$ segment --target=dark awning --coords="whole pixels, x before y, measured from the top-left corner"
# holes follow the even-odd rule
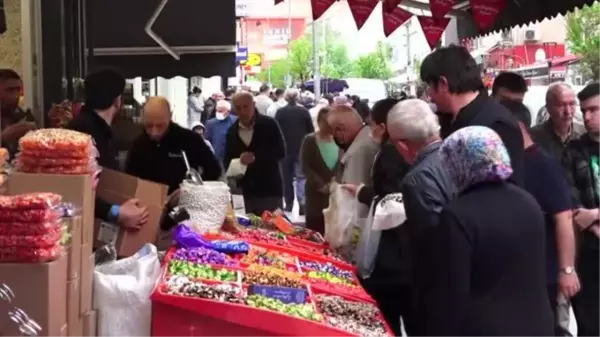
[[[590,5],[598,0],[507,0],[506,6],[496,21],[492,29],[486,32],[479,32],[471,18],[470,11],[468,16],[457,18],[458,35],[460,40],[512,28],[512,27],[525,25],[533,22],[540,21],[554,17],[560,14],[564,15],[568,12],[586,5]]]
[[[179,61],[174,58],[144,31],[146,24],[162,0],[92,0],[93,21],[91,25],[92,32],[90,44],[94,47],[94,66],[109,65],[116,67],[128,78],[140,76],[149,78],[158,76],[169,78],[176,76],[190,77],[195,76],[209,77],[214,76],[235,76],[235,53],[236,47],[235,0],[225,0],[211,1],[208,7],[206,1],[194,0],[169,0],[156,20],[152,31],[181,56]]]

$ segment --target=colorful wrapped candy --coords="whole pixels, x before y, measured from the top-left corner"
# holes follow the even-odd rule
[[[228,266],[235,266],[239,265],[239,261],[236,260],[223,253],[218,252],[214,250],[202,247],[195,248],[181,248],[175,251],[172,257],[172,259],[176,260],[187,261],[200,264],[212,264]]]

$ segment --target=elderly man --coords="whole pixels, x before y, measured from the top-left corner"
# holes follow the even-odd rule
[[[229,129],[237,119],[237,117],[230,114],[231,110],[231,103],[225,100],[221,100],[216,103],[216,110],[215,117],[206,122],[205,138],[212,144],[215,154],[222,164],[225,157],[226,137]]]
[[[268,85],[262,85],[259,89],[259,93],[255,98],[255,105],[258,112],[263,115],[267,115],[267,111],[269,107],[273,104],[273,100],[271,99],[269,95],[270,93],[270,89]]]
[[[246,166],[245,174],[238,181],[238,186],[242,188],[246,212],[260,215],[265,211],[273,211],[282,207],[283,191],[280,167],[280,162],[285,156],[285,144],[282,133],[277,122],[272,118],[257,112],[254,103],[254,98],[250,92],[242,91],[234,95],[232,99],[238,118],[229,129],[226,136],[226,142],[224,162],[224,167],[228,169],[233,159],[237,159],[242,165]]]
[[[394,106],[388,115],[387,126],[390,139],[400,153],[411,166],[401,185],[407,220],[408,231],[413,252],[413,281],[412,285],[416,303],[413,303],[416,311],[419,307],[420,290],[427,281],[422,267],[427,264],[428,254],[427,243],[430,238],[430,231],[438,225],[439,216],[442,209],[456,194],[454,186],[441,161],[438,150],[441,145],[440,128],[437,118],[426,101],[418,99],[409,99],[401,102]],[[410,316],[418,320],[418,311]],[[414,322],[414,330],[420,326],[419,322]]]
[[[207,117],[205,118],[210,119],[215,117],[216,109],[216,105],[218,101],[223,100],[224,100],[225,97],[223,93],[224,92],[218,91],[214,93],[206,100],[204,108],[204,112]]]
[[[135,140],[128,154],[125,172],[134,176],[169,186],[169,193],[175,192],[185,177],[187,170],[182,153],[185,152],[191,167],[201,172],[202,178],[207,181],[219,179],[222,172],[220,164],[211,150],[204,142],[204,138],[195,132],[182,127],[171,121],[171,114],[170,105],[165,97],[150,97],[146,103],[143,113],[143,119],[144,133]]]
[[[585,131],[581,125],[573,123],[574,116],[578,105],[576,94],[568,84],[562,82],[553,84],[549,86],[546,94],[546,108],[550,118],[545,122],[534,127],[531,132],[534,141],[553,156],[557,161],[561,161],[566,144],[573,139],[578,139]]]
[[[294,179],[296,182],[296,195],[299,205],[299,214],[304,216],[305,210],[304,194],[305,180],[300,165],[300,149],[303,140],[306,135],[315,131],[309,111],[303,106],[299,104],[300,93],[298,89],[288,89],[285,94],[285,98],[287,105],[279,109],[275,114],[275,118],[279,125],[284,136],[286,147],[286,156],[282,163],[284,185],[285,205],[286,212],[292,212],[294,201]]]

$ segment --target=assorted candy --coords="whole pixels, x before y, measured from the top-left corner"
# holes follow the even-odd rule
[[[292,236],[299,239],[321,244],[325,243],[324,239],[319,233],[306,228],[305,227],[295,226],[294,228],[295,230],[293,234],[290,235]]]
[[[257,229],[251,230],[243,231],[235,235],[237,238],[250,241],[268,243],[283,246],[289,246],[289,243],[285,239],[285,235],[281,233],[277,232],[271,232]]]
[[[353,282],[345,278],[339,277],[327,272],[319,271],[309,271],[307,274],[309,278],[311,278],[322,279],[334,284],[341,284],[349,286],[353,286]]]
[[[201,264],[178,260],[172,260],[169,264],[169,272],[174,275],[181,275],[193,278],[224,281],[228,281],[232,282],[237,280],[237,272],[223,268],[219,269],[213,267],[209,265]]]
[[[311,279],[311,284],[314,288],[323,289],[323,290],[331,293],[349,296],[355,298],[363,299],[367,300],[371,300],[371,298],[366,292],[363,288],[356,286],[352,285],[331,283],[331,282],[321,279]]]
[[[279,300],[260,295],[250,295],[245,300],[246,304],[252,307],[265,309],[280,312],[292,316],[314,321],[322,321],[322,316],[316,312],[312,304],[311,303],[301,304],[285,303]]]
[[[380,336],[389,335],[386,331],[385,325],[381,318],[379,310],[377,307],[369,303],[347,300],[339,296],[323,295],[316,295],[316,304],[320,312],[326,316],[327,323],[340,329],[362,336]]]
[[[315,271],[324,272],[332,275],[338,277],[349,280],[354,280],[354,276],[351,271],[342,269],[330,263],[322,263],[311,261],[300,261],[300,267],[304,269],[314,270]]]
[[[180,248],[175,251],[172,258],[176,260],[187,261],[199,264],[212,264],[228,266],[238,266],[240,262],[227,255],[223,253],[218,252],[214,250],[202,247],[198,247],[196,248]]]
[[[269,266],[274,268],[285,269],[290,269],[294,272],[297,269],[293,267],[291,268],[287,265],[294,265],[294,259],[289,254],[266,250],[251,249],[248,253],[242,257],[241,262],[248,264],[256,264],[265,266]]]
[[[195,297],[214,300],[222,302],[240,303],[242,299],[240,295],[240,288],[230,284],[207,284],[190,280],[187,278],[183,277],[181,278],[176,278],[170,281],[167,289],[167,293],[190,297]]]
[[[250,269],[244,273],[243,282],[249,284],[256,284],[295,288],[303,288],[304,285],[300,276],[298,273],[288,271],[274,268],[252,265]]]

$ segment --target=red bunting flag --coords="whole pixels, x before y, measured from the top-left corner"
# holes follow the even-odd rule
[[[285,0],[274,0],[274,4],[277,5],[280,3],[281,3]]]
[[[472,15],[473,19],[479,30],[483,32],[489,30],[494,24],[497,18],[500,13],[504,8],[506,4],[506,0],[470,0]]]
[[[437,19],[440,19],[445,17],[453,7],[456,4],[457,0],[429,0],[430,8],[432,16],[433,17]]]
[[[392,11],[396,8],[398,7],[402,0],[383,0],[382,3],[382,5],[383,11],[388,13]]]
[[[333,4],[336,0],[311,0],[311,4],[313,17],[313,20],[316,20],[320,18]]]
[[[417,16],[427,41],[432,50],[440,40],[446,28],[450,21],[450,18],[434,19],[433,17],[423,16]]]
[[[358,30],[360,30],[367,20],[377,5],[380,0],[348,0],[349,7],[355,21]]]
[[[383,10],[383,24],[384,34],[387,38],[390,35],[412,17],[412,13],[397,6],[393,11],[387,13]]]

